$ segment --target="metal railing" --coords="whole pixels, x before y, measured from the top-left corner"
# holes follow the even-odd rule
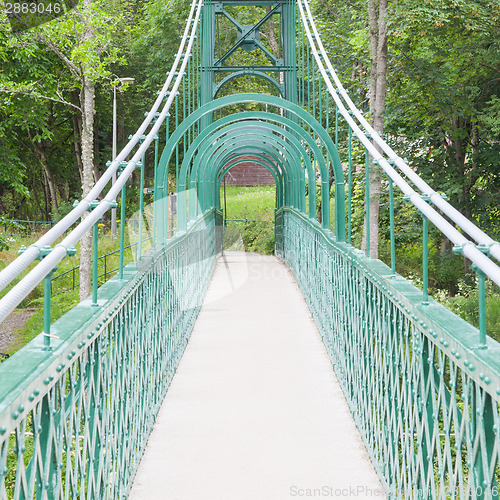
[[[52,286],[52,297],[54,297],[65,292],[75,290],[79,285],[79,270],[80,266],[76,266],[51,278]],[[100,267],[98,263],[98,268],[104,269],[100,275],[98,270],[98,276],[97,276],[99,283],[105,282],[111,275],[119,270],[119,266],[111,267],[108,264],[108,260],[120,253],[120,249],[119,249],[97,257],[99,261],[103,263]],[[54,286],[58,281],[63,281],[69,277],[72,285],[62,290],[54,290]],[[133,249],[137,250],[138,242],[136,242],[124,247],[124,250]],[[144,239],[143,242],[145,243],[152,240],[152,236]]]
[[[199,93],[214,88],[200,77],[202,51],[196,33],[203,3],[197,0],[193,3],[173,68],[143,124],[80,205],[0,273],[1,290],[38,258],[42,261],[0,300],[0,322],[40,283],[45,279],[45,332],[0,367],[3,384],[0,390],[0,498],[116,498],[126,496],[157,412],[185,346],[223,240],[219,232],[223,216],[215,209],[220,181],[233,152],[251,143],[264,154],[257,159],[275,174],[278,203],[275,232],[276,253],[289,264],[303,290],[373,460],[389,492],[397,497],[497,497],[500,375],[498,344],[430,299],[425,281],[423,291],[395,276],[393,211],[391,207],[391,267],[365,257],[351,246],[351,196],[352,142],[353,134],[365,150],[366,165],[377,162],[389,178],[389,187],[398,186],[423,216],[423,268],[426,264],[427,221],[433,223],[478,269],[484,293],[485,275],[500,285],[500,269],[487,253],[498,259],[498,245],[462,217],[414,174],[376,134],[359,114],[338,81],[319,38],[307,1],[298,1],[299,57],[307,59],[307,75],[299,64],[302,102],[287,102],[279,97],[250,94],[228,96],[200,105]],[[94,236],[92,295],[58,321],[50,325],[51,272],[91,228]],[[103,214],[114,206],[121,189],[122,205],[118,274],[99,288],[98,225]],[[141,170],[138,257],[136,263],[125,266],[124,230],[126,182],[136,168]],[[143,254],[144,190],[144,155],[152,144],[155,149],[155,216],[153,220],[153,250]],[[326,131],[330,128],[328,108],[331,98],[349,130],[347,224],[347,244],[345,240],[344,176],[338,155],[338,123],[334,142]],[[169,239],[168,178],[171,157],[175,164],[179,203],[179,234]],[[267,110],[238,113],[205,126],[209,116],[223,107],[257,101]],[[317,217],[316,190],[310,190],[306,214],[305,171],[311,180],[321,173],[321,226],[309,219]],[[335,238],[330,231],[329,164],[335,169]],[[166,124],[166,158],[158,162],[159,130]],[[89,210],[90,214],[53,248],[49,247]],[[97,200],[120,168],[122,173],[101,201]],[[369,220],[370,185],[365,183],[366,216]],[[478,246],[457,230],[454,224],[477,241]],[[322,95],[329,96],[322,114]],[[171,107],[173,132],[170,136],[169,119]],[[292,2],[281,2],[283,7],[296,7]],[[295,37],[295,24],[286,28]]]
[[[500,287],[500,271],[497,266],[489,264],[480,254],[484,252],[489,254],[496,259],[500,261],[500,243],[494,240],[463,215],[425,182],[419,175],[406,164],[371,126],[350,98],[337,75],[326,52],[312,15],[308,0],[299,0],[297,3],[302,24],[301,26],[311,50],[317,69],[336,105],[336,112],[342,116],[350,128],[366,149],[374,161],[378,163],[387,175],[410,197],[410,201],[420,210],[453,242],[464,250],[464,255],[471,260]],[[477,242],[479,249],[470,241],[465,238],[435,210],[429,210],[428,202],[436,206],[459,228]],[[394,166],[402,173],[421,191],[422,195],[417,194],[398,173]],[[382,150],[383,154],[378,151],[376,145]],[[336,134],[338,131],[338,123],[336,123]]]
[[[215,262],[222,249],[222,214],[212,209],[200,217],[183,233],[170,239],[166,245],[150,250],[139,263],[130,263],[124,270],[124,279],[111,278],[99,290],[98,307],[94,307],[91,298],[86,299],[52,325],[50,347],[46,346],[42,334],[0,365],[0,499],[44,498],[48,499],[97,498],[126,498],[157,413],[185,348],[207,288]]]
[[[0,300],[0,323],[40,282],[44,280],[44,332],[0,365],[0,499],[39,498],[124,498],[127,494],[158,410],[186,344],[210,279],[214,262],[223,244],[217,227],[221,225],[221,214],[213,209],[205,212],[184,231],[169,239],[173,231],[165,227],[160,236],[153,222],[153,250],[143,253],[144,193],[144,157],[151,144],[155,150],[155,170],[158,162],[159,133],[162,126],[169,130],[168,117],[173,103],[178,103],[180,87],[185,91],[184,81],[193,78],[192,53],[200,47],[196,34],[202,6],[202,0],[193,0],[175,60],[164,85],[142,124],[125,147],[111,163],[87,196],[67,215],[0,273],[0,290],[4,289],[36,259],[41,261]],[[51,277],[60,261],[75,252],[75,244],[92,229],[93,237],[92,294],[52,325],[50,319]],[[98,226],[103,215],[116,205],[116,198],[121,191],[121,224],[118,274],[99,287],[98,258]],[[124,265],[125,203],[128,180],[137,168],[141,171],[137,258],[135,263]],[[108,187],[117,171],[121,172],[116,182]],[[64,234],[63,242],[51,247]]]
[[[366,252],[370,256],[370,221],[374,215],[369,212],[372,199],[370,181],[371,165],[381,169],[380,176],[387,181],[390,225],[389,234],[390,257],[392,273],[396,274],[396,250],[394,189],[399,188],[405,199],[415,207],[422,218],[422,302],[428,302],[429,288],[429,233],[432,224],[453,246],[453,252],[464,256],[477,275],[479,319],[481,343],[486,343],[486,278],[500,287],[500,244],[487,235],[446,201],[445,197],[432,189],[375,131],[356,107],[338,77],[326,52],[312,15],[308,0],[299,0],[297,4],[298,24],[298,44],[300,83],[299,94],[302,105],[328,129],[333,128],[336,146],[340,150],[339,131],[346,131],[347,139],[342,149],[346,149],[347,185],[347,227],[346,242],[351,243],[352,235],[353,187],[354,167],[353,148],[356,140],[364,153],[364,208],[366,224]],[[335,121],[330,122],[330,115],[334,116]]]
[[[345,243],[338,242],[316,223],[297,211],[285,208],[276,213],[276,252],[292,269],[317,324],[352,413],[374,465],[391,498],[419,499],[426,498],[498,498],[500,450],[500,343],[488,338],[485,347],[472,339],[478,339],[478,330],[430,298],[428,306],[421,303],[422,292],[403,278],[394,276],[390,268],[378,260],[369,259],[360,251]]]
[[[164,85],[142,124],[124,148],[110,164],[88,195],[66,216],[38,240],[36,244],[32,245],[19,257],[0,272],[0,289],[1,291],[36,259],[42,259],[38,265],[33,269],[0,300],[0,321],[4,320],[21,301],[43,280],[53,272],[59,262],[68,255],[74,254],[74,246],[84,235],[97,225],[104,214],[112,208],[116,207],[116,198],[121,191],[122,202],[122,226],[125,222],[124,203],[126,186],[129,178],[136,169],[141,169],[141,184],[139,192],[142,201],[144,186],[144,155],[152,143],[157,151],[158,144],[158,132],[163,125],[168,122],[169,111],[185,76],[191,68],[190,57],[196,40],[195,36],[201,14],[202,0],[193,0],[190,11],[176,57]],[[52,249],[51,245],[88,211],[90,212],[63,240]],[[121,172],[116,182],[111,186],[102,200],[98,201],[98,196],[103,194],[117,171]],[[140,203],[140,218],[143,218],[144,204]],[[137,148],[131,159],[127,160],[136,146]],[[165,101],[162,110],[158,111],[163,101]],[[124,234],[123,225],[120,233]],[[150,125],[150,131],[145,134]],[[122,250],[125,245],[121,242]]]

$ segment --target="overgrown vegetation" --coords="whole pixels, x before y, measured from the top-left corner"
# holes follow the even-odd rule
[[[59,265],[54,275],[53,284],[53,295],[51,303],[51,318],[53,322],[63,315],[79,302],[78,293],[79,276],[78,259],[74,258],[65,258]],[[14,333],[15,339],[3,354],[12,354],[34,338],[43,330],[43,281],[20,303],[19,309],[37,309],[25,324],[19,327]],[[115,274],[119,261],[119,238],[112,239],[106,226],[101,223],[99,243],[99,256],[98,267],[99,283],[103,284],[105,272],[108,279]],[[8,248],[0,249],[0,270],[4,268],[17,257],[18,249],[22,246],[26,247],[35,242],[42,235],[41,231],[28,235],[24,234],[4,233],[2,236],[8,244]],[[125,265],[135,259],[135,247],[133,246],[137,239],[134,230],[134,222],[127,224],[128,228],[126,238]],[[14,280],[9,287],[0,292],[0,298],[4,295],[18,282],[23,278],[36,263],[34,263],[23,273]],[[147,251],[151,247],[148,239],[144,244],[144,250]]]
[[[274,233],[275,193],[275,186],[242,187],[226,186],[226,219],[234,219],[227,222],[227,227],[231,235],[231,241],[237,241],[240,236],[245,251],[266,254],[274,254]],[[224,189],[221,187],[221,204],[224,205]]]

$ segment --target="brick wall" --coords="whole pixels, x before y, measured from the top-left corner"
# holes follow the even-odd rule
[[[252,157],[247,157],[248,161],[243,162],[229,170],[225,177],[226,181],[226,185],[243,186],[250,186],[273,185],[275,184],[273,176],[266,168],[259,164],[252,161]]]

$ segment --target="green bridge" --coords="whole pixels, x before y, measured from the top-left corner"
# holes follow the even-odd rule
[[[500,346],[486,331],[485,283],[488,279],[500,287],[500,246],[420,178],[372,128],[345,91],[324,49],[307,0],[194,0],[172,69],[143,123],[89,193],[72,211],[0,273],[1,291],[36,261],[40,261],[0,299],[0,321],[4,320],[39,283],[45,283],[43,333],[0,365],[0,499],[200,498],[273,499],[313,495],[403,498],[499,498],[500,464]],[[276,184],[275,257],[245,257],[223,251],[225,225],[221,202],[221,183],[228,170],[250,160],[271,172]],[[120,212],[120,263],[118,273],[99,287],[96,257],[91,295],[53,324],[50,319],[51,276],[60,261],[75,252],[75,245],[89,231],[93,233],[93,253],[97,257],[99,220],[116,207]],[[430,224],[443,234],[478,276],[479,329],[461,319],[429,296],[428,249]],[[396,192],[418,209],[422,218],[422,288],[418,288],[396,273]],[[376,166],[388,190],[390,257],[386,263],[370,256],[372,204],[368,171]],[[353,149],[364,151],[367,171],[364,204],[368,221],[363,251],[353,246]],[[136,169],[141,173],[137,260],[125,266],[125,202],[129,179]],[[261,406],[234,410],[230,381],[245,386],[236,359],[255,382],[248,393],[278,387],[285,392],[269,391]],[[214,382],[198,396],[207,400],[198,422],[193,424],[194,405],[172,418],[168,408],[179,408],[179,399],[193,397],[194,386],[206,387],[205,378]],[[158,444],[155,431],[185,420],[184,441],[172,433],[161,446],[173,452],[163,464],[151,449]],[[155,162],[153,217],[146,231],[144,164],[146,156]],[[230,94],[225,91],[238,79],[252,77],[267,84],[271,93]],[[221,420],[215,438],[235,426],[243,439],[222,443],[201,432],[196,425]],[[280,26],[279,55],[261,39],[259,30],[271,19]],[[218,50],[217,26],[224,20],[238,32],[233,46],[224,52]],[[226,382],[211,371],[222,365],[209,359],[231,361],[233,343],[238,335],[238,317],[245,348],[237,347]],[[263,53],[267,64],[235,66],[233,55],[240,50]],[[241,25],[233,13],[250,5],[261,10],[263,18],[254,25]],[[314,322],[307,326],[303,316],[293,316],[303,306],[291,291],[298,284]],[[260,331],[254,319],[269,303],[272,331]],[[228,267],[228,290],[216,299],[213,280]],[[239,278],[248,285],[243,310],[231,298]],[[170,479],[182,488],[151,493],[146,482],[162,484]],[[177,193],[175,218],[169,198],[169,177],[175,175]],[[236,458],[254,447],[257,451],[244,467]],[[285,474],[295,452],[299,466],[292,476]],[[267,452],[255,446],[254,437],[270,444]],[[288,288],[265,277],[276,272]],[[183,444],[191,440],[199,447],[187,454]],[[271,471],[258,468],[259,452]],[[340,147],[339,134],[347,135],[347,146]],[[333,400],[334,382],[342,389]],[[152,238],[151,250],[146,251],[145,238]],[[272,368],[287,359],[282,372]],[[316,332],[324,347],[314,345]],[[211,451],[200,459],[202,446]]]

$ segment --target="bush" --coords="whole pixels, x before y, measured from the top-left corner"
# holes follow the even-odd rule
[[[477,280],[472,279],[468,280],[464,279],[459,279],[457,285],[459,293],[453,297],[448,296],[445,291],[438,292],[436,298],[440,302],[456,314],[473,325],[479,327],[479,318],[478,297]],[[488,281],[487,284],[486,309],[486,329],[489,336],[500,342],[500,294],[494,290],[494,285]]]
[[[61,201],[57,209],[53,210],[51,213],[51,218],[53,222],[58,222],[64,218],[67,214],[73,210],[73,203],[69,201]]]

